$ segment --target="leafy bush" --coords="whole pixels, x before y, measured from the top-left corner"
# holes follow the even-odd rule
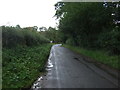
[[[71,45],[75,45],[75,43],[73,39],[71,38],[70,38],[66,40],[66,44]]]
[[[51,46],[50,44],[46,44],[50,41],[44,37],[38,32],[34,30],[24,28],[2,26],[2,39],[3,43],[2,54],[2,78],[3,82],[2,83],[3,89],[10,88],[28,88],[40,74],[41,70],[42,72],[44,68],[44,66],[48,57]]]
[[[62,33],[61,36],[65,38],[61,38],[66,44],[73,45],[74,42],[74,46],[79,46],[83,47],[87,49],[94,49],[98,50],[99,49],[103,49],[109,51],[113,56],[113,54],[120,55],[120,28],[117,24],[118,28],[113,28],[116,26],[114,22],[112,21],[116,20],[115,21],[118,20],[119,21],[118,17],[116,13],[119,13],[119,7],[117,8],[113,7],[115,6],[119,4],[120,3],[115,3],[113,6],[113,3],[105,3],[109,6],[105,7],[104,8],[103,3],[99,2],[93,3],[92,2],[88,3],[73,3],[63,2],[59,2],[55,4],[56,13],[55,15],[59,20],[59,25],[58,27],[61,33]],[[115,15],[110,15],[113,13],[115,13]],[[115,18],[116,16],[116,19]]]
[[[15,27],[8,27],[2,26],[2,35],[3,43],[3,47],[11,48],[17,46],[17,45],[21,45],[26,46],[24,45],[28,46],[39,45],[40,44],[47,43],[50,41],[44,37],[38,33],[38,32],[34,30],[24,29],[20,28],[22,29],[19,29]]]
[[[28,46],[36,45],[46,43],[48,43],[49,40],[44,37],[41,35],[39,35],[41,34],[35,31],[29,30],[24,30],[21,32],[23,32],[25,39],[25,44]]]
[[[2,76],[3,81],[2,83],[3,89],[7,88],[11,89],[9,88],[29,88],[36,79],[41,73],[41,71],[43,71],[45,63],[46,63],[50,50],[51,46],[50,44],[44,44],[44,45],[29,47],[16,47],[11,49],[7,49],[3,48],[3,55],[2,60],[3,58],[2,64],[3,66],[2,71],[3,69]]]
[[[21,31],[19,30],[17,30],[13,27],[2,27],[2,40],[3,42],[2,43],[3,47],[10,47],[8,48],[13,47],[19,44],[23,44],[24,40],[24,37]]]
[[[120,53],[120,28],[114,28],[112,31],[105,33],[100,34],[98,42],[99,42],[100,46],[101,47],[105,49],[111,53],[109,54],[115,54],[119,55]]]

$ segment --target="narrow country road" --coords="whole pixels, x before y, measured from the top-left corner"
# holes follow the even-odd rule
[[[117,88],[118,82],[118,80],[114,78],[110,75],[101,69],[97,67],[92,63],[85,61],[80,55],[76,54],[68,49],[63,47],[62,48],[60,44],[57,44],[52,47],[48,62],[48,64],[47,68],[46,68],[48,72],[37,80],[34,84],[32,88],[35,90],[38,90],[38,88]]]

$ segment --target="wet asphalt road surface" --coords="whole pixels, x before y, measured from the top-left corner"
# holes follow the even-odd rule
[[[66,48],[60,46],[62,45],[59,44],[57,44],[52,47],[50,55],[48,60],[48,64],[46,70],[48,71],[43,76],[38,78],[38,79],[34,84],[32,88],[35,90],[39,90],[39,88],[117,88],[118,82],[118,80],[113,77],[106,72],[94,65],[93,63],[85,61],[81,56],[73,52]]]

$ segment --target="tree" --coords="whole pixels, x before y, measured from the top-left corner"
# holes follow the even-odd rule
[[[63,4],[55,4],[58,5],[56,9],[56,17],[60,19],[59,28],[61,31],[62,32],[64,33],[67,38],[70,38],[74,40],[75,44],[76,45],[80,45],[82,42],[83,46],[88,46],[88,47],[93,45],[94,46],[93,42],[97,40],[98,33],[102,32],[102,28],[107,27],[112,28],[110,27],[111,25],[111,21],[112,21],[111,19],[110,10],[106,11],[102,4],[103,3],[63,3],[65,4],[61,3]]]
[[[46,31],[48,29],[45,27],[40,27],[39,30],[42,31]]]
[[[20,25],[16,25],[17,30],[18,29],[21,29]]]
[[[91,3],[93,2],[88,3],[84,3],[64,2],[58,2],[55,6],[56,11],[55,15],[59,21],[59,27],[58,25],[59,30],[61,33],[62,38],[63,42],[71,45],[80,46],[85,48],[89,48],[96,49],[103,48],[103,49],[107,48],[107,50],[109,49],[112,51],[116,50],[117,45],[119,45],[117,37],[119,37],[119,34],[115,34],[118,33],[119,33],[115,28],[115,26],[113,22],[113,17],[111,14],[113,13],[113,9],[115,12],[116,10],[117,9],[112,7],[115,5],[111,5],[114,3],[110,3],[108,4],[113,6],[105,8],[102,2]],[[106,36],[107,37],[111,38],[113,36],[116,41],[115,43],[112,43],[114,39],[106,40]],[[102,47],[105,45],[105,43],[106,42],[110,42],[107,44],[106,45],[106,47]],[[117,32],[112,35],[111,36],[111,32]],[[120,9],[118,8],[117,8],[118,11]],[[104,41],[103,38],[105,39],[105,42]],[[112,45],[112,48],[110,49],[111,46]],[[117,50],[119,48],[118,46]]]
[[[38,29],[38,27],[37,26],[33,26],[33,29],[37,31]]]

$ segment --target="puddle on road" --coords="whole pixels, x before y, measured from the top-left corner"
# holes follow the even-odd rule
[[[40,77],[36,80],[31,88],[31,90],[40,90],[41,87],[42,89],[41,84],[42,86],[42,81],[44,78],[42,76]],[[51,59],[53,55],[52,51],[51,50],[50,55],[48,59],[48,61],[46,67],[46,71],[48,72],[52,70],[53,65],[51,61]],[[46,76],[45,74],[44,76]]]
[[[39,78],[38,79],[33,85],[31,89],[34,90],[40,89],[41,88],[41,84],[40,86],[41,82],[40,84],[41,80],[44,78],[42,76]]]
[[[53,66],[52,62],[49,60],[48,59],[48,63],[47,68],[52,68]]]
[[[54,66],[53,65],[51,61],[53,54],[51,50],[49,58],[47,63],[46,70],[47,71],[52,70],[50,69]]]

